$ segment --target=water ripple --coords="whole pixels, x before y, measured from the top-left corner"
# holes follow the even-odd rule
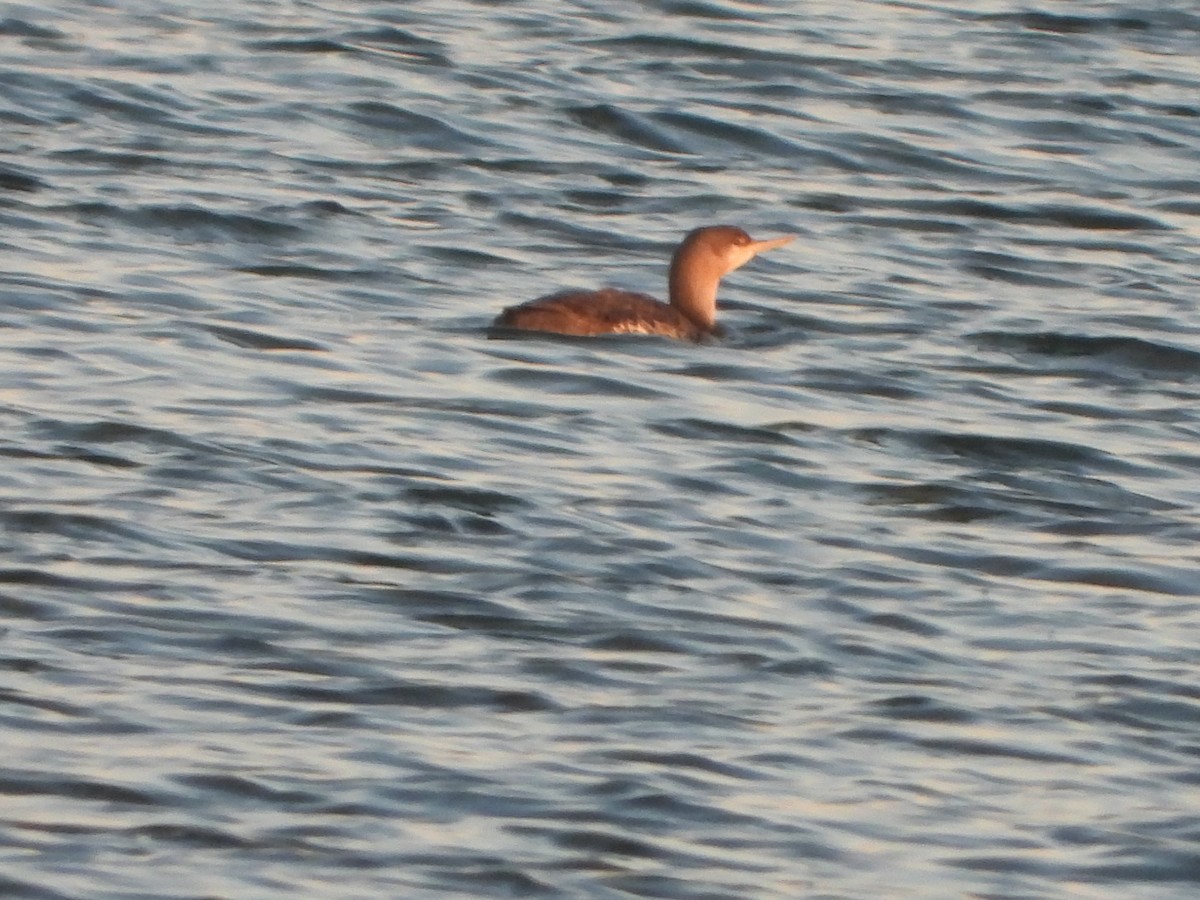
[[[0,894],[31,897],[224,896],[645,896],[691,898],[1051,896],[1068,883],[1097,898],[1182,898],[1195,893],[1194,812],[1200,484],[1196,249],[1200,124],[1194,11],[1134,5],[737,4],[714,0],[527,6],[462,2],[295,7],[284,20],[249,5],[167,3],[154,7],[11,8],[0,20],[1,223],[0,410],[0,720],[7,760],[0,782]],[[697,346],[625,336],[596,340],[487,334],[498,309],[560,287],[607,285],[663,295],[666,261],[681,233],[714,220],[801,239],[727,277],[720,293],[725,338]]]

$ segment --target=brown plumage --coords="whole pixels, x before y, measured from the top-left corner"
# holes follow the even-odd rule
[[[794,239],[794,235],[754,242],[742,229],[732,226],[710,226],[693,230],[684,238],[672,257],[668,281],[670,306],[648,295],[610,288],[593,291],[563,291],[505,309],[494,321],[493,327],[587,336],[618,333],[653,334],[688,340],[700,340],[713,333],[716,327],[716,296],[720,278],[743,265],[760,252],[784,245]]]

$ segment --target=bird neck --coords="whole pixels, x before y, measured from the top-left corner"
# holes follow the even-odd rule
[[[714,265],[705,265],[703,260],[692,254],[678,254],[672,261],[669,277],[669,298],[671,306],[695,324],[707,331],[711,331],[716,325],[717,290],[721,273]]]

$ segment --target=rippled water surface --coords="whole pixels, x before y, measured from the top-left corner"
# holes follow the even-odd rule
[[[17,897],[1184,898],[1200,883],[1200,52],[1200,14],[1192,2],[641,2],[184,2],[0,4],[0,894]],[[664,262],[682,231],[713,221],[802,238],[727,277],[721,292],[725,339],[697,346],[644,337],[489,339],[486,326],[500,307],[563,287],[605,284],[663,293]]]

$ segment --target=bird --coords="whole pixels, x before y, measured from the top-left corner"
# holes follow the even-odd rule
[[[780,247],[795,239],[796,234],[763,240],[753,240],[742,228],[728,225],[697,227],[685,236],[672,256],[668,278],[669,306],[649,295],[609,287],[598,290],[565,290],[504,309],[492,323],[493,329],[544,332],[582,336],[609,334],[648,334],[698,342],[718,333],[716,322],[717,292],[720,279],[764,251]]]

